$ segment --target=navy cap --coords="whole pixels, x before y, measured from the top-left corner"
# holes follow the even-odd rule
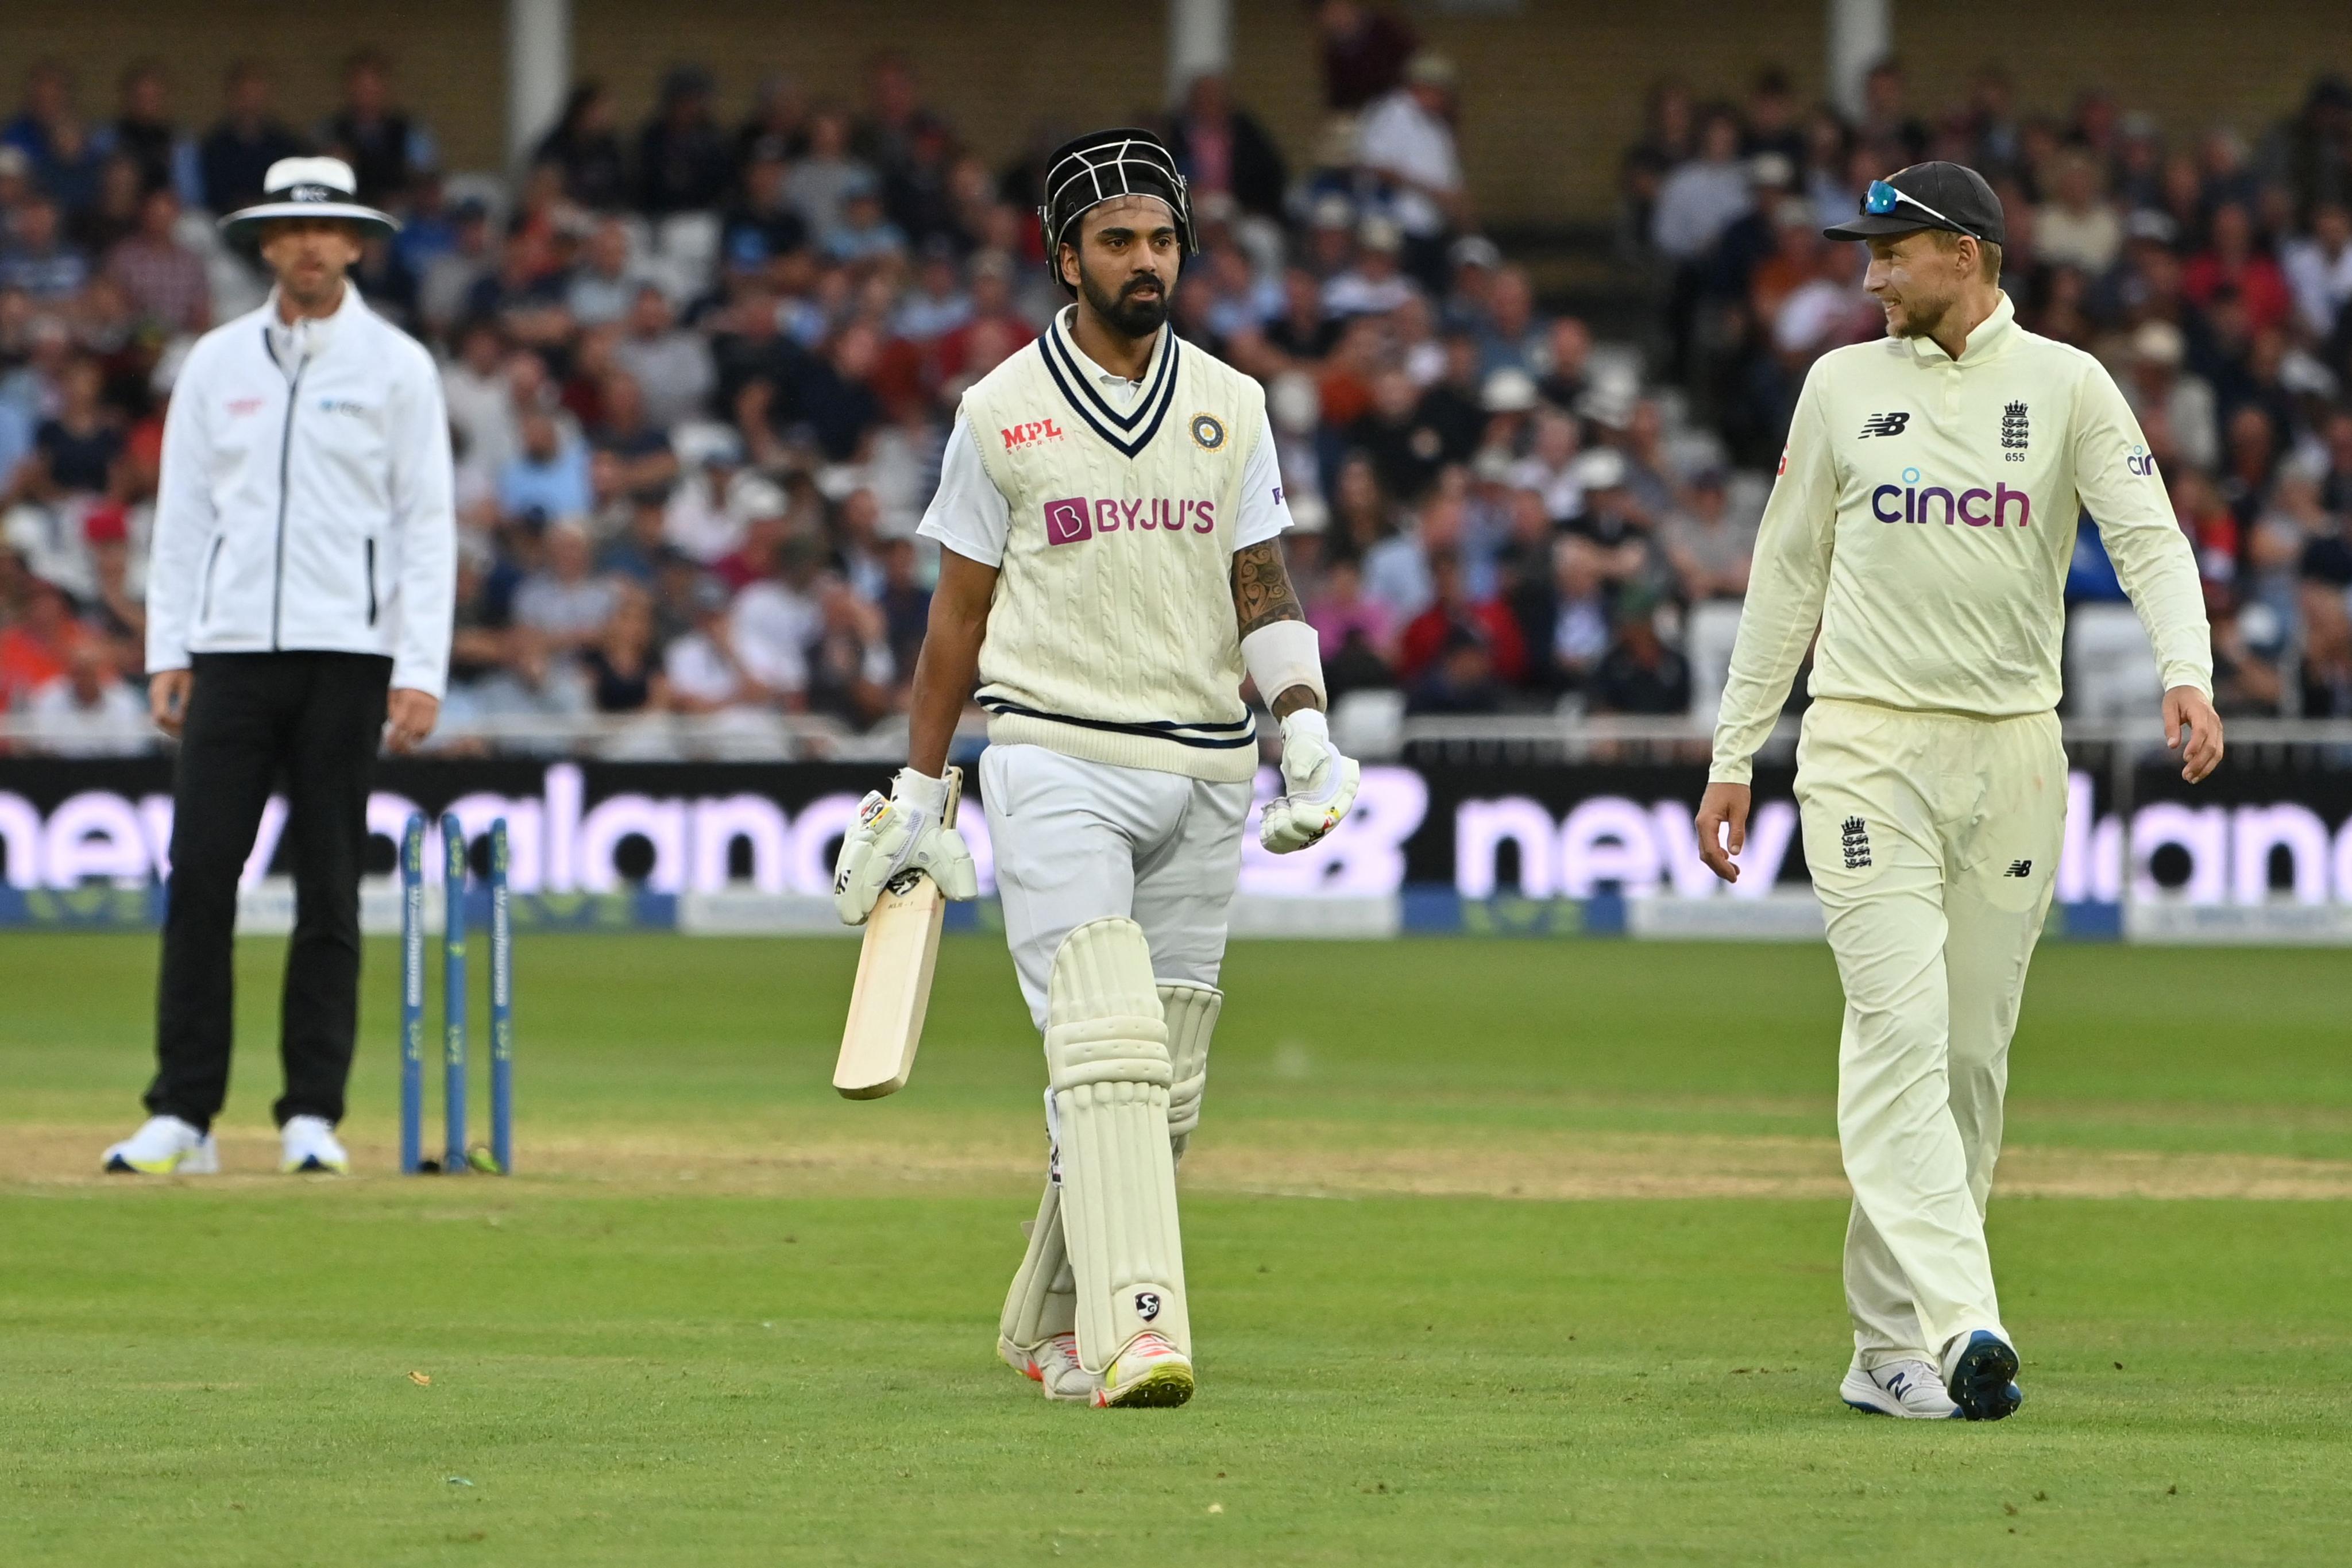
[[[1912,165],[1873,184],[1862,199],[1858,216],[1823,230],[1825,237],[1839,240],[1856,240],[1932,228],[1966,235],[1994,244],[2005,244],[2005,226],[2001,204],[1987,181],[1973,169],[1951,162],[1933,161]]]

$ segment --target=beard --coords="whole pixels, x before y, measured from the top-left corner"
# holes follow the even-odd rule
[[[1155,278],[1130,279],[1117,295],[1105,291],[1081,266],[1080,289],[1088,306],[1098,318],[1120,334],[1131,340],[1146,337],[1159,330],[1167,321],[1170,290]],[[1147,285],[1157,286],[1157,291],[1148,297],[1138,298],[1138,288]]]
[[[1940,300],[1906,299],[1900,303],[1904,320],[1899,327],[1891,319],[1888,323],[1889,334],[1897,338],[1911,339],[1933,337],[1944,324],[1958,302],[1955,296]]]

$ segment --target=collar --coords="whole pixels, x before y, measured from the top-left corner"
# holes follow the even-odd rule
[[[1103,385],[1137,385],[1100,366],[1078,348],[1069,325],[1076,310],[1072,305],[1057,314],[1038,343],[1039,353],[1052,380],[1070,407],[1104,441],[1130,459],[1139,455],[1156,435],[1173,399],[1181,346],[1171,324],[1163,324],[1131,408],[1118,409],[1103,395]]]
[[[264,305],[266,342],[273,358],[282,369],[321,353],[335,341],[348,321],[362,309],[357,284],[347,276],[344,280],[342,297],[335,310],[325,318],[300,318],[289,324],[283,320],[279,310],[280,289],[273,286]]]
[[[1052,330],[1060,334],[1070,359],[1092,383],[1105,387],[1135,386],[1150,382],[1168,352],[1171,334],[1164,324],[1155,342],[1153,353],[1141,377],[1130,378],[1102,367],[1080,348],[1075,334],[1076,304],[1069,304],[1056,312],[1052,322]]]
[[[1973,330],[1959,359],[1956,363],[1932,337],[1922,336],[1906,340],[1916,360],[1921,363],[1955,363],[1964,367],[1981,363],[2002,352],[2016,333],[2014,302],[2003,289],[1990,315]]]

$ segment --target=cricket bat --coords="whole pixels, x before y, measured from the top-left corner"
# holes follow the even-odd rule
[[[833,1082],[840,1095],[854,1100],[877,1099],[894,1093],[907,1084],[922,1035],[947,900],[931,877],[910,869],[882,892],[866,925],[851,1000]],[[950,767],[946,771],[947,795],[942,822],[954,826],[960,804],[961,770]]]

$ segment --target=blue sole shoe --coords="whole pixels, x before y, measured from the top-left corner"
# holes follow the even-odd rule
[[[2021,1393],[2014,1381],[2021,1363],[2013,1348],[1990,1331],[1978,1330],[1946,1352],[1943,1367],[1947,1390],[1963,1417],[1971,1421],[1998,1421],[2013,1414],[2021,1403]]]

